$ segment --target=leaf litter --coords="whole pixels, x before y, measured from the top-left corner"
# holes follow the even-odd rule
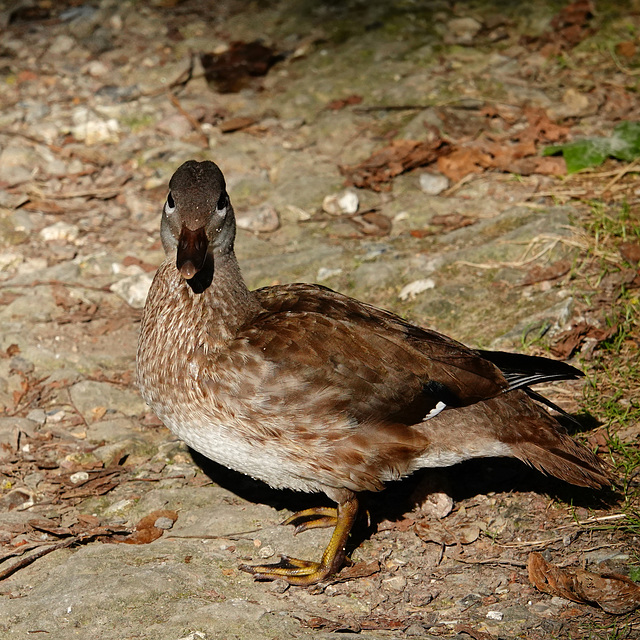
[[[625,537],[620,531],[587,533],[589,525],[577,527],[553,499],[518,483],[524,472],[507,469],[504,491],[478,484],[486,472],[484,466],[464,469],[474,487],[455,495],[456,510],[442,509],[434,527],[431,513],[386,520],[357,553],[358,562],[346,568],[327,589],[312,595],[326,609],[317,618],[318,628],[354,631],[377,628],[417,635],[430,628],[434,620],[474,620],[473,625],[455,627],[475,638],[491,637],[482,625],[485,614],[503,604],[547,604],[519,572],[503,569],[522,567],[530,546],[544,546],[553,557],[565,558],[569,552],[578,559],[596,544],[621,545]],[[3,443],[0,464],[7,513],[26,517],[0,526],[6,559],[96,540],[115,542],[116,535],[146,543],[163,531],[171,515],[149,514],[135,525],[82,513],[83,506],[99,495],[114,503],[126,490],[167,477],[162,460],[139,457],[134,463],[125,451],[112,466],[95,460],[85,435],[89,426],[64,396],[70,381],[49,381],[37,372],[22,371],[17,360],[11,386],[12,399],[3,416],[24,418],[32,411],[45,410],[46,422],[34,433],[17,431],[14,444]],[[140,213],[164,197],[165,184],[159,180],[157,166],[175,161],[171,149],[193,143],[201,154],[207,124],[226,131],[225,144],[263,120],[267,112],[245,117],[219,105],[193,104],[193,54],[185,74],[168,73],[178,80],[128,94],[161,97],[157,112],[168,109],[187,117],[191,132],[157,139],[159,129],[127,130],[125,137],[135,145],[124,161],[113,141],[92,147],[74,141],[72,133],[50,145],[34,134],[24,145],[41,145],[63,158],[90,164],[61,178],[41,170],[25,189],[10,187],[7,192],[24,212],[81,223],[81,238],[87,246],[104,247],[111,236],[131,253],[130,232],[139,232]],[[457,118],[447,117],[448,107],[435,107],[443,115],[437,135],[426,127],[425,136],[433,135],[438,146],[417,136],[408,143],[388,144],[361,166],[344,166],[345,177],[377,192],[390,189],[395,178],[420,166],[445,166],[456,183],[492,171],[536,176],[565,174],[565,158],[537,156],[542,146],[566,142],[582,130],[577,118],[554,119],[549,109],[532,110],[518,97],[516,106],[482,98],[474,111],[482,125],[463,127],[468,111]],[[32,286],[54,286],[53,301],[58,332],[76,328],[91,342],[106,334],[113,344],[119,327],[136,324],[140,313],[108,303],[110,277],[101,276],[92,281],[70,283],[48,279],[1,291],[5,305],[19,299]],[[520,40],[526,51],[513,58],[526,70],[529,52],[570,51],[599,27],[590,3],[576,2],[563,9],[544,36]],[[592,308],[585,311],[586,332],[573,348],[587,359],[604,357],[611,337],[602,339],[608,310],[626,302],[621,287],[633,297],[636,287],[623,279],[595,287]],[[608,176],[576,175],[567,184],[586,199],[614,180],[607,197],[626,198],[634,205],[634,169],[622,176],[619,163],[607,159]],[[636,119],[633,94],[623,84],[607,85],[599,117]],[[527,272],[518,285],[526,288],[568,281],[562,260],[540,267],[536,262],[517,265]],[[57,95],[61,103],[84,97],[67,94],[53,73],[47,79],[37,68],[20,70],[15,79],[22,91],[47,82],[47,94]],[[372,97],[351,87],[335,96],[323,95],[319,109],[334,113],[362,107],[364,115]],[[464,211],[429,220],[428,227],[406,232],[417,240],[467,226],[475,219]],[[564,611],[553,604],[544,622],[560,619],[575,637],[574,624],[603,620],[585,606]],[[533,77],[521,76],[527,84],[550,82],[570,85],[581,69],[555,70],[552,57]],[[371,602],[371,614],[341,618],[340,608],[330,603],[341,598]],[[393,229],[384,220],[369,216],[357,237],[388,237]],[[532,205],[547,206],[566,185],[546,183],[546,191],[534,190]],[[606,254],[608,263],[618,269],[621,259],[633,258],[635,241]],[[12,24],[33,27],[44,15],[17,10],[10,16]],[[124,388],[131,385],[131,371],[103,374],[102,379]],[[60,287],[96,292],[96,301],[64,294]],[[166,21],[172,38],[184,38],[174,24],[183,14],[177,11]],[[523,627],[516,632],[524,637],[544,637],[542,627]],[[158,420],[148,415],[139,422],[149,435],[158,428]],[[36,493],[24,480],[33,474],[43,474]],[[249,75],[240,82],[263,89],[261,77]],[[589,66],[589,81],[603,83],[597,65]],[[153,259],[124,265],[149,271]],[[563,526],[577,528],[581,535],[563,535]],[[21,356],[19,350],[8,349],[2,360]],[[587,523],[587,509],[578,506],[575,514]],[[181,96],[177,103],[166,96],[167,88]],[[468,600],[460,590],[484,592]],[[602,431],[596,431],[593,440],[602,448]],[[501,24],[513,41],[512,27],[508,21]],[[18,125],[27,134],[29,120],[23,118]],[[26,242],[20,250],[43,252]],[[611,81],[617,69],[611,64],[606,81]],[[46,9],[46,19],[57,14],[54,6]],[[141,164],[135,167],[130,156],[140,154]],[[481,37],[492,27],[483,19]],[[382,207],[373,212],[390,219]],[[286,602],[290,589],[277,596]],[[115,176],[111,171],[119,165],[124,170]],[[207,482],[201,477],[183,484]],[[7,138],[21,132],[5,131]],[[482,562],[483,574],[474,572]],[[137,489],[126,496],[143,494]]]

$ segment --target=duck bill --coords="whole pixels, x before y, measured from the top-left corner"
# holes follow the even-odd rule
[[[182,277],[188,280],[194,277],[203,267],[206,259],[208,246],[208,241],[204,226],[192,231],[183,225],[178,241],[176,266]]]

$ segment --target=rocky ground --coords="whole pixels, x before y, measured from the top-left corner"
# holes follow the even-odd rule
[[[639,164],[617,159],[568,177],[564,158],[540,156],[543,147],[586,136],[609,136],[621,121],[638,121],[640,3],[539,2],[534,4],[421,2],[193,1],[116,2],[0,3],[0,562],[0,637],[143,639],[320,638],[355,632],[366,638],[640,638],[638,587],[623,577],[640,580],[638,308]],[[616,492],[592,492],[568,487],[508,460],[484,460],[413,477],[365,499],[367,511],[353,536],[353,564],[330,583],[310,588],[256,582],[237,565],[287,554],[315,559],[328,539],[326,530],[295,535],[279,523],[297,509],[317,505],[320,498],[271,490],[193,455],[148,412],[132,381],[141,308],[154,270],[163,258],[157,229],[169,177],[188,158],[214,159],[225,173],[240,225],[236,251],[250,286],[311,280],[379,305],[473,345],[566,357],[587,371],[587,379],[543,390],[567,411],[583,415],[580,437],[614,465],[619,482]],[[582,570],[623,576],[595,586],[590,605],[571,592],[541,593],[527,575],[532,551],[579,583]]]

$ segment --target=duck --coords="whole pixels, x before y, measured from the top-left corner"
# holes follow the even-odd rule
[[[234,251],[236,224],[223,173],[213,161],[188,160],[172,175],[161,218],[160,235],[166,258],[155,274],[143,311],[136,361],[136,381],[144,400],[166,426],[194,450],[217,463],[276,487],[327,496],[336,507],[309,507],[285,520],[299,532],[314,528],[334,529],[320,560],[304,560],[283,555],[277,563],[239,566],[259,580],[282,579],[293,585],[308,586],[328,579],[349,562],[345,549],[359,510],[359,495],[364,491],[381,491],[388,482],[403,478],[420,469],[445,467],[478,457],[510,457],[573,485],[598,489],[611,485],[609,466],[588,448],[570,437],[549,408],[559,408],[530,387],[537,384],[578,378],[584,374],[572,365],[543,357],[471,348],[438,332],[409,322],[396,315],[317,284],[294,283],[249,290],[243,278]]]

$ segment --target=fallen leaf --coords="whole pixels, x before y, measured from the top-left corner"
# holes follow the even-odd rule
[[[5,306],[9,304],[22,296],[23,295],[12,292],[2,292],[0,295],[0,306]]]
[[[634,242],[630,241],[628,242],[624,242],[619,245],[619,250],[621,255],[628,263],[632,264],[636,264],[640,263],[640,242]]]
[[[568,273],[571,267],[571,263],[566,260],[560,260],[546,267],[542,267],[538,265],[534,266],[525,276],[519,286],[528,286],[536,283],[553,280],[557,279]]]
[[[333,583],[337,583],[360,578],[367,577],[377,574],[380,570],[380,565],[379,561],[375,560],[368,563],[362,562],[354,564],[343,569],[331,579]]]
[[[593,338],[599,343],[604,341],[616,334],[618,327],[614,326],[603,329],[596,327],[585,322],[582,322],[577,324],[570,329],[558,335],[555,342],[550,348],[551,353],[556,357],[563,360],[569,358],[582,344],[588,338]]]
[[[578,568],[561,568],[545,561],[541,554],[534,552],[529,555],[528,564],[529,579],[534,586],[541,591],[548,594],[565,598],[575,602],[600,606],[607,613],[620,615],[629,613],[640,607],[640,586],[623,575],[611,573],[599,574]]]
[[[432,141],[395,140],[389,145],[372,154],[368,159],[355,166],[339,166],[340,173],[345,176],[347,184],[362,188],[369,188],[375,191],[381,191],[389,188],[386,184],[399,174],[433,162],[441,156],[449,152],[450,145],[439,137]]]
[[[235,93],[250,85],[252,78],[266,75],[271,67],[277,62],[282,60],[284,56],[275,52],[273,48],[264,45],[257,41],[247,43],[238,41],[231,43],[228,49],[221,53],[203,53],[199,55],[205,74],[206,81],[217,91],[221,93]]]
[[[447,546],[452,546],[461,542],[450,528],[445,527],[441,522],[435,521],[421,521],[415,522],[415,532],[421,539],[427,542],[432,542]]]
[[[219,130],[223,133],[230,133],[244,129],[256,123],[256,118],[246,116],[248,117],[236,117],[227,119],[220,123]]]
[[[437,169],[453,182],[457,182],[471,173],[481,173],[486,168],[491,166],[492,161],[490,156],[482,151],[477,147],[458,147],[448,154],[437,157]]]
[[[57,214],[64,214],[68,210],[54,201],[48,201],[30,200],[21,206],[22,209],[30,211],[37,211],[42,213]]]
[[[134,532],[130,535],[118,541],[128,544],[147,544],[163,536],[164,530],[155,526],[155,522],[160,518],[169,518],[174,524],[178,517],[177,511],[169,510],[156,510],[141,519],[137,524]]]
[[[363,100],[362,96],[355,94],[342,99],[337,99],[333,100],[327,104],[326,109],[331,110],[337,111],[349,106],[360,104]]]
[[[628,58],[632,58],[635,56],[637,48],[635,43],[632,41],[624,41],[616,44],[615,49],[616,54]]]
[[[132,266],[133,265],[138,266],[146,272],[150,273],[156,271],[158,265],[155,265],[145,262],[137,257],[128,255],[123,258],[122,263],[124,267]]]
[[[68,527],[62,527],[53,521],[45,518],[40,518],[36,519],[32,519],[28,521],[28,525],[34,529],[48,533],[57,536],[66,536],[73,535],[73,531]]]
[[[376,236],[380,237],[389,235],[392,227],[392,222],[388,217],[381,213],[377,212],[368,212],[361,215],[348,218],[349,222],[356,226],[362,234],[370,236]]]
[[[14,343],[13,343],[7,347],[5,351],[6,355],[11,358],[19,354],[20,354],[21,351],[18,345]]]
[[[304,626],[313,629],[321,629],[328,632],[359,633],[363,630],[403,630],[409,627],[415,621],[405,618],[392,618],[388,616],[381,615],[381,616],[370,615],[362,618],[356,618],[352,616],[346,616],[342,619],[333,620],[319,616],[315,616],[300,620]]]
[[[595,137],[576,140],[565,144],[548,146],[543,151],[543,155],[548,156],[562,154],[566,162],[568,174],[574,173],[586,168],[600,166],[609,156],[627,162],[632,162],[640,157],[640,122],[625,121],[617,124],[611,136],[607,137]]]

